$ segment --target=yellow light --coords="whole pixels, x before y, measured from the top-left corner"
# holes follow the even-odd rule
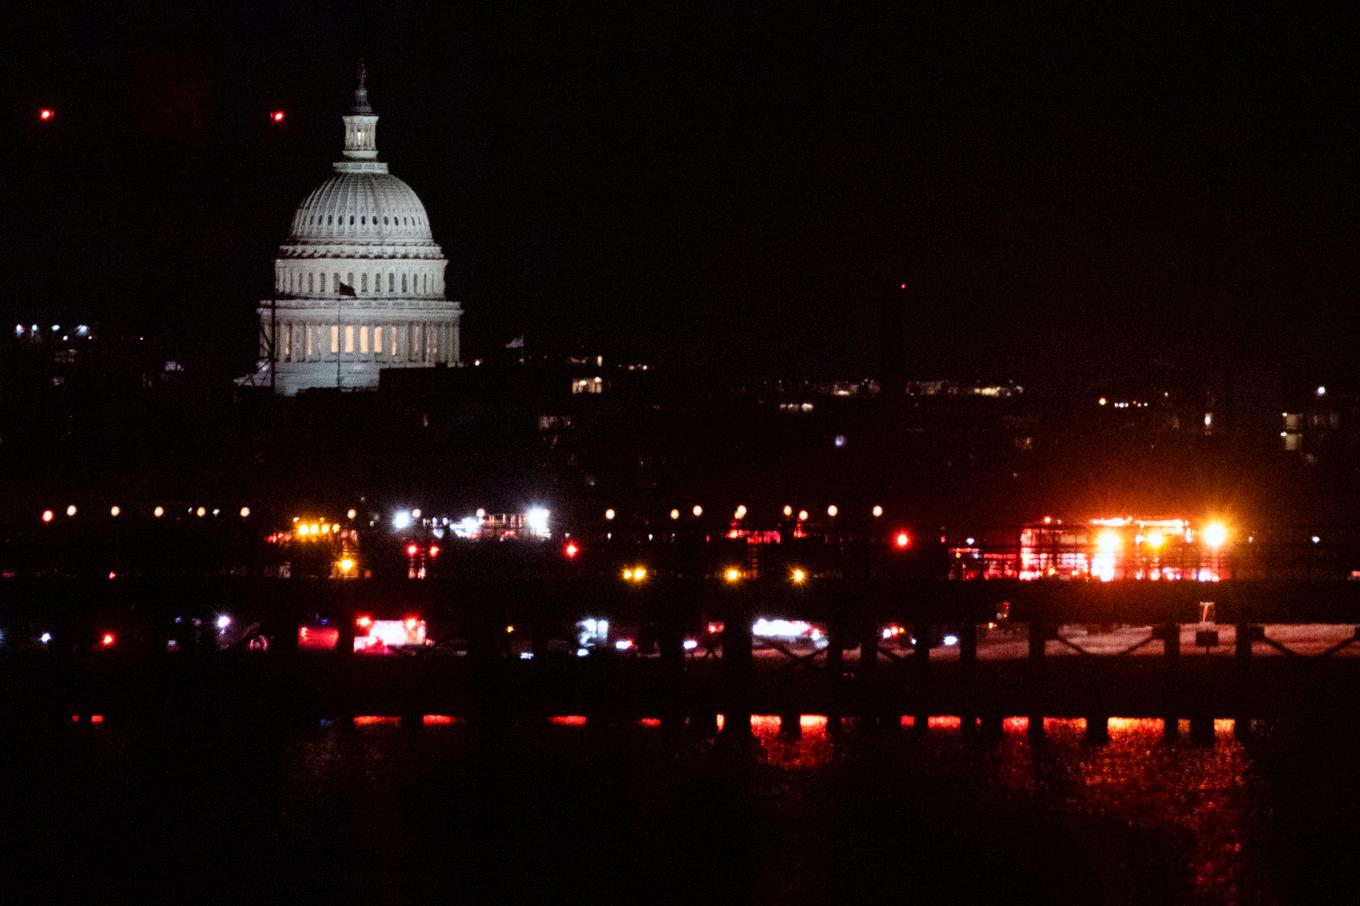
[[[642,582],[647,578],[648,572],[646,568],[642,566],[636,566],[633,572],[635,582]]]
[[[116,518],[121,514],[121,508],[117,505],[113,505],[110,509],[110,516]]]
[[[701,517],[703,513],[703,509],[701,505],[695,504],[692,509],[692,513],[695,518]]]
[[[241,518],[247,518],[251,515],[251,511],[248,506],[244,506],[240,508],[239,514]]]
[[[740,581],[742,577],[741,571],[735,567],[728,567],[724,572],[724,580],[730,584],[734,584]]]
[[[839,511],[838,507],[834,504],[832,504],[827,507],[827,513],[829,517],[833,518],[837,516]]]
[[[807,578],[807,574],[805,570],[801,568],[794,568],[790,575],[791,581],[795,584],[803,584]]]
[[[1107,398],[1102,396],[1098,400],[1098,404],[1101,406],[1106,406],[1108,401]]]
[[[798,521],[805,521],[809,519],[809,512],[804,509],[799,511],[798,516]]]
[[[616,513],[614,509],[610,508],[604,512],[604,517],[607,521],[611,521],[615,519]]]
[[[1165,536],[1161,531],[1153,530],[1148,533],[1146,540],[1147,546],[1155,550],[1161,548],[1165,541]]]
[[[633,577],[633,570],[630,568],[624,568],[622,571],[622,578],[626,581],[631,581]]]
[[[338,564],[340,570],[342,574],[348,574],[354,569],[355,563],[353,559],[347,557],[341,559]]]
[[[511,634],[515,632],[515,626],[511,624],[506,626],[505,630],[507,634]]]
[[[739,520],[743,518],[747,515],[748,510],[745,505],[738,505],[734,513],[734,517]]]
[[[332,532],[338,534],[341,529],[340,523],[336,523],[331,526]]]
[[[680,511],[675,508],[670,510],[669,516],[673,520],[678,520],[680,517]]]
[[[793,512],[793,508],[789,505],[785,505],[782,511],[784,516],[788,517],[792,516]]]
[[[1229,535],[1227,527],[1220,522],[1211,522],[1204,527],[1201,532],[1204,544],[1211,549],[1219,549],[1227,543]]]
[[[326,523],[322,523],[320,526],[320,534],[329,534],[331,530],[330,524]]]
[[[154,518],[160,518],[164,516],[165,511],[163,506],[158,506],[154,507],[153,513]]]
[[[200,505],[195,511],[195,515],[200,518],[204,517],[206,514],[206,508]]]
[[[875,518],[879,518],[883,515],[884,511],[883,507],[880,505],[875,505],[872,510],[872,514]]]
[[[422,515],[422,510],[418,508],[412,510],[411,513],[412,518],[419,519]]]
[[[309,530],[309,526],[304,523],[297,526],[296,533],[298,537],[307,537]]]
[[[354,507],[347,510],[346,516],[348,520],[354,520],[357,516],[357,511]]]
[[[1096,546],[1099,551],[1107,553],[1111,553],[1119,549],[1122,545],[1122,540],[1119,534],[1113,530],[1107,529],[1099,534],[1096,541]]]
[[[479,508],[475,511],[475,515],[477,519],[485,519],[486,515],[486,510],[483,508]],[[416,511],[412,514],[418,516],[420,512]]]

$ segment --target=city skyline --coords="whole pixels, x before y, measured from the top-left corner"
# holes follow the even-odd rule
[[[823,20],[813,13],[768,17],[730,13],[426,10],[413,3],[382,11],[348,4],[324,20],[293,9],[26,12],[11,59],[15,162],[32,176],[11,190],[13,207],[33,215],[7,246],[11,270],[36,277],[5,306],[17,312],[74,306],[115,327],[172,333],[188,362],[227,373],[253,355],[252,305],[269,281],[271,250],[286,234],[288,212],[326,169],[357,58],[369,60],[374,98],[384,116],[383,149],[430,207],[435,238],[450,255],[449,288],[467,307],[467,352],[484,355],[523,335],[532,350],[647,356],[675,368],[881,372],[901,364],[919,374],[973,374],[995,380],[1101,380],[1162,360],[1172,367],[1247,371],[1277,361],[1339,367],[1358,324],[1353,299],[1354,125],[1332,114],[1351,94],[1344,47],[1321,17],[988,13]]]

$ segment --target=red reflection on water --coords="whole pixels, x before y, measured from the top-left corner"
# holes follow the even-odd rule
[[[548,718],[549,725],[556,726],[582,727],[586,726],[587,718],[582,715],[556,715]]]
[[[353,723],[356,726],[400,726],[400,718],[392,716],[366,715],[354,716]]]
[[[962,724],[961,718],[954,716],[933,716],[928,718],[927,725],[930,730],[943,729],[956,730],[961,728]]]
[[[660,727],[661,723],[660,719],[654,718],[642,718],[639,722],[642,727],[653,728]]]
[[[89,721],[92,724],[102,724],[104,721],[104,716],[101,714],[92,714]]]
[[[457,719],[449,715],[438,714],[424,714],[422,720],[423,726],[449,726],[459,721]]]

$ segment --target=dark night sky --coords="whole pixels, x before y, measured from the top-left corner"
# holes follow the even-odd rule
[[[1249,371],[1255,361],[1340,363],[1360,329],[1355,309],[1357,106],[1355,22],[1323,19],[1287,4],[1261,14],[1178,8],[1092,12],[1085,3],[1038,12],[1020,5],[919,7],[909,18],[800,6],[735,12],[730,5],[540,4],[219,4],[146,3],[84,11],[29,3],[9,27],[3,62],[11,178],[5,182],[7,293],[0,306],[19,314],[67,303],[116,327],[168,323],[191,341],[178,352],[188,361],[228,369],[253,355],[253,301],[263,293],[292,208],[338,157],[341,114],[358,54],[367,56],[382,156],[422,197],[450,261],[449,286],[465,307],[465,349],[476,355],[523,332],[539,350],[603,350],[673,364],[858,373],[878,368],[897,320],[911,333],[909,370],[1045,381],[1070,372],[1097,378],[1157,359]],[[33,114],[44,103],[58,109],[57,121],[42,127]],[[266,123],[271,107],[288,110],[284,128]]]

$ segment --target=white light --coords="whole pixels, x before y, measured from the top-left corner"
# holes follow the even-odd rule
[[[739,505],[734,512],[734,517],[739,520],[743,518],[747,515],[748,510],[745,505]]]
[[[483,508],[478,508],[475,513],[477,519],[485,519],[486,515],[486,510]]]
[[[248,506],[244,506],[240,508],[239,515],[243,518],[248,518],[252,512]]]
[[[1321,385],[1316,388],[1316,395],[1319,397],[1325,396],[1327,391],[1327,387]]]
[[[833,518],[837,516],[839,511],[838,507],[834,504],[827,506],[827,512],[828,516]]]
[[[66,508],[66,515],[69,517],[74,517],[78,511],[76,505],[72,504]]]
[[[1320,536],[1314,534],[1311,538],[1312,544],[1316,544],[1320,543]]]
[[[158,505],[154,508],[153,513],[154,517],[159,518],[163,516],[165,512],[164,507]]]
[[[616,518],[616,513],[614,509],[610,508],[605,510],[604,516],[607,521],[611,521]]]
[[[682,644],[683,650],[690,651],[697,649],[699,644],[697,640],[691,639],[685,639]]]
[[[453,529],[456,536],[467,539],[477,538],[480,534],[482,529],[482,522],[480,518],[473,516],[462,518]]]
[[[396,513],[392,519],[392,524],[395,529],[399,531],[404,530],[410,526],[412,516],[410,512],[404,510]]]
[[[230,616],[224,614],[218,616],[216,620],[216,626],[218,630],[225,630],[230,626],[232,621]]]
[[[113,505],[110,509],[110,516],[116,518],[121,514],[121,508],[117,505]]]
[[[701,517],[703,513],[703,507],[697,504],[693,506],[692,511],[693,516],[697,518]]]
[[[634,645],[633,641],[630,639],[621,639],[615,641],[614,646],[616,650],[621,651],[631,650]]]
[[[589,650],[586,648],[578,648],[575,654],[579,657],[585,657],[589,655]]]
[[[50,643],[52,636],[50,632],[43,632],[39,637],[39,642],[45,645]]]
[[[958,637],[953,634],[945,634],[942,640],[944,646],[949,646],[951,647],[957,645],[958,641]]]
[[[417,519],[421,518],[422,514],[421,509],[418,508],[411,510],[410,515],[412,518]]]
[[[353,508],[347,510],[346,517],[350,520],[354,520],[357,516],[357,510]]]
[[[752,632],[754,636],[765,638],[795,639],[811,632],[812,628],[806,621],[796,620],[759,618],[753,625]]]
[[[872,510],[872,514],[875,518],[879,518],[883,515],[884,511],[883,507],[880,505],[875,505]]]
[[[527,661],[533,659],[534,655],[532,651],[524,651],[519,654],[519,659]]]
[[[534,506],[526,514],[525,521],[530,534],[536,537],[547,538],[550,534],[549,521],[550,511],[540,506]]]

